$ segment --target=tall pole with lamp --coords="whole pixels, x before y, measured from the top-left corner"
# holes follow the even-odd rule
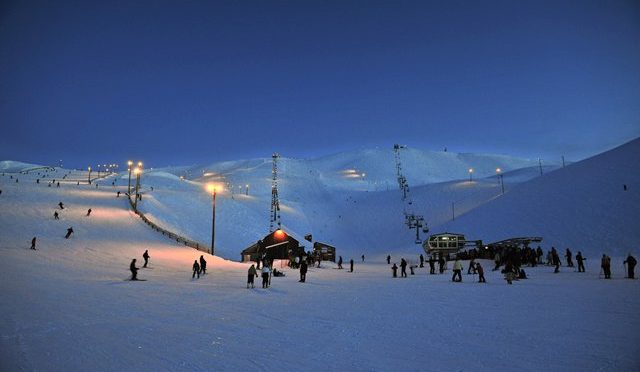
[[[91,173],[92,169],[89,165],[88,170],[88,184],[91,184]]]
[[[214,255],[215,251],[215,231],[216,209],[216,199],[217,191],[215,185],[211,184],[207,185],[208,191],[212,193],[212,227],[211,248],[211,255]]]
[[[127,163],[128,167],[128,171],[129,175],[128,180],[128,194],[130,198],[131,190],[131,175],[133,162],[130,159]]]
[[[501,185],[501,189],[503,195],[504,193],[504,187],[503,176],[501,168],[497,168],[496,171],[499,177]]]

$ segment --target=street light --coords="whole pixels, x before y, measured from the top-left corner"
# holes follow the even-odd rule
[[[214,255],[215,249],[215,230],[216,208],[216,197],[217,193],[216,186],[213,184],[207,184],[207,187],[208,191],[212,193],[212,227],[211,248],[211,255]]]
[[[136,176],[135,198],[134,205],[134,210],[138,211],[137,210],[137,203],[139,195],[140,177],[141,170],[140,168],[136,168],[135,167],[134,172]]]
[[[88,184],[91,184],[91,177],[90,179],[92,169],[89,165],[88,170]]]
[[[472,182],[472,175],[474,170],[472,169],[474,168],[469,168],[468,173],[469,171],[469,181]]]
[[[127,162],[129,175],[128,182],[128,194],[130,198],[131,190],[131,174],[133,162],[130,160]]]
[[[248,195],[249,193],[249,184],[246,184],[245,187],[245,195],[249,196]]]
[[[499,168],[497,168],[496,171],[500,179],[502,194],[504,194],[504,189],[503,174],[501,172],[503,171]]]

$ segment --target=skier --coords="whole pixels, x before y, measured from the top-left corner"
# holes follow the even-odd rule
[[[552,262],[555,267],[554,273],[559,273],[560,261],[559,256],[554,246],[551,251]]]
[[[611,277],[610,264],[610,258],[605,254],[603,254],[601,261],[601,266],[602,270],[604,273],[605,279],[610,279]]]
[[[397,270],[398,268],[395,263],[394,263],[391,269],[392,269],[392,274],[395,279],[397,276]]]
[[[308,267],[306,262],[307,261],[303,260],[300,265],[300,278],[299,282],[305,282],[306,280],[306,275]]]
[[[252,264],[248,271],[247,286],[248,289],[250,284],[252,289],[253,287],[254,289],[254,278],[258,276],[256,269],[255,264]]]
[[[387,260],[387,264],[390,264],[391,257],[389,254],[386,259]]]
[[[479,277],[479,283],[486,283],[486,281],[484,275],[484,270],[480,263],[478,263],[480,262],[476,263],[476,272],[478,273]]]
[[[578,264],[578,272],[585,272],[584,260],[586,260],[586,258],[584,258],[579,250],[576,256],[576,260]]]
[[[401,272],[401,277],[402,277],[406,278],[407,276],[406,270],[407,264],[406,260],[403,258],[401,258],[401,264],[400,262]]]
[[[131,280],[138,280],[137,278],[137,274],[138,268],[134,265],[136,265],[136,260],[137,259],[133,258],[130,264],[130,270],[132,274]]]
[[[439,268],[440,275],[444,273],[444,267],[446,262],[445,261],[444,257],[441,254],[438,260]]]
[[[567,247],[565,256],[567,260],[567,266],[570,267],[574,267],[574,265],[572,259],[572,253],[569,248],[568,249]]]
[[[420,259],[420,266],[418,267],[423,268],[424,266],[424,258],[423,254],[420,254],[419,261]]]
[[[207,263],[202,254],[199,259],[200,265],[200,270],[203,275],[206,274],[206,267]]]
[[[192,278],[192,279],[196,277],[196,274],[198,279],[199,279],[200,275],[200,266],[197,260],[194,260],[194,264],[192,266],[193,271]]]
[[[58,204],[60,208],[60,209],[64,209],[64,206],[62,202],[58,202],[60,203]]]
[[[30,249],[35,250],[36,250],[36,237],[33,237],[32,242],[31,240],[31,245]]]
[[[341,256],[339,256],[338,265],[338,269],[342,269],[342,266],[343,260]]]
[[[463,267],[461,263],[457,257],[456,259],[453,266],[453,272],[452,281],[456,282],[460,282],[462,281],[461,272],[463,269]],[[456,277],[458,278],[456,281]]]
[[[267,262],[263,262],[262,275],[262,288],[267,288],[269,287],[269,283],[270,267],[269,267]]]
[[[350,272],[353,272],[354,270],[354,260],[352,259],[350,259]]]
[[[363,264],[365,260],[365,255],[363,254],[361,257]]]
[[[150,257],[148,253],[148,250],[145,250],[144,254],[143,252],[143,258],[145,262],[144,263],[143,268],[146,268],[148,264],[148,260]]]
[[[57,211],[54,211],[54,218],[55,220],[59,220],[59,215]]]
[[[634,269],[637,263],[637,261],[629,252],[629,254],[627,258],[622,264],[626,264],[628,274],[627,278],[632,279],[634,279]]]
[[[476,267],[475,258],[472,258],[469,265],[467,274],[469,275],[472,274],[476,274]]]
[[[86,216],[90,216],[90,215],[92,211],[92,210],[90,207],[87,212]]]
[[[430,268],[430,274],[435,274],[435,260],[433,256],[430,256],[428,261]]]
[[[71,235],[74,232],[72,227],[71,227],[67,229],[67,234],[65,235],[65,239],[68,239]]]

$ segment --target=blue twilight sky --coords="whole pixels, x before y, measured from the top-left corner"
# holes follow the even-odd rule
[[[80,167],[90,164],[140,159],[152,167],[266,156],[276,151],[287,157],[307,157],[366,147],[391,147],[395,142],[429,150],[504,153],[519,156],[577,160],[640,136],[640,1],[303,1],[92,1],[0,1],[0,158],[50,164],[62,159],[67,167]]]

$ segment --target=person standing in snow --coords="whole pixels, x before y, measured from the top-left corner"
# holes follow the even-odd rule
[[[62,202],[58,202],[60,203],[58,204],[61,210],[64,209],[64,206]]]
[[[363,254],[361,257],[363,264],[365,260],[365,255]]]
[[[430,268],[430,275],[433,274],[435,274],[435,260],[433,256],[430,256],[428,261]]]
[[[72,227],[71,227],[67,229],[67,234],[65,235],[65,239],[69,239],[69,238],[74,232]]]
[[[552,247],[551,254],[552,258],[552,262],[555,267],[554,273],[559,273],[560,261],[560,259],[555,247]]]
[[[462,280],[461,273],[463,269],[463,267],[461,263],[458,258],[456,258],[453,267],[453,272],[452,281],[457,282],[461,282]],[[456,277],[458,278],[456,281]]]
[[[601,267],[604,273],[605,280],[606,279],[611,279],[611,272],[610,268],[611,262],[609,257],[605,254],[603,254],[601,261]]]
[[[143,268],[146,268],[148,264],[148,261],[150,257],[148,253],[148,250],[145,250],[144,254],[143,252],[143,258],[145,262],[144,263]]]
[[[308,268],[306,261],[307,260],[303,260],[300,264],[300,278],[299,282],[303,282],[303,284],[306,280],[306,275]]]
[[[637,261],[629,252],[627,259],[622,263],[626,265],[628,274],[626,278],[633,279],[634,279],[634,269],[637,263]]]
[[[262,288],[267,288],[269,287],[269,283],[270,267],[269,267],[267,262],[265,261],[263,262],[262,275]]]
[[[472,274],[476,274],[476,269],[475,258],[472,258],[469,264],[467,275],[468,273],[468,275]]]
[[[484,275],[484,270],[479,261],[477,264],[476,262],[476,272],[478,273],[479,277],[479,283],[486,283],[486,281]]]
[[[256,268],[254,264],[252,264],[248,271],[247,286],[248,289],[250,284],[252,289],[253,287],[254,289],[254,278],[258,276]]]
[[[400,262],[401,272],[401,277],[406,278],[407,276],[406,269],[407,265],[407,261],[403,258],[401,258],[401,264]]]
[[[354,270],[354,260],[352,259],[350,259],[350,272],[353,272]]]
[[[396,264],[394,263],[391,269],[392,269],[392,277],[395,278],[397,277],[397,270],[398,268]]]
[[[90,207],[87,212],[86,216],[90,216],[90,215],[92,211],[92,210]]]
[[[206,267],[207,263],[202,254],[199,259],[200,265],[200,270],[203,275],[206,274]]]
[[[343,268],[342,266],[343,260],[341,256],[339,256],[338,265],[338,269],[342,269]]]
[[[445,260],[442,254],[440,254],[440,256],[438,260],[439,268],[440,275],[444,273]]]
[[[57,211],[54,211],[54,218],[55,220],[59,220],[59,215]]]
[[[36,250],[36,237],[33,237],[32,242],[31,240],[31,245],[30,249],[35,250]]]
[[[565,256],[567,260],[567,266],[570,267],[574,267],[574,265],[572,259],[572,253],[569,248],[568,249],[567,247]]]
[[[200,266],[198,262],[198,260],[194,260],[192,267],[193,270],[192,279],[196,277],[196,274],[198,279],[199,279],[200,275]]]
[[[579,252],[576,255],[576,260],[578,264],[578,272],[585,272],[584,260],[587,260],[582,256],[581,251],[577,251]]]
[[[136,265],[136,260],[137,259],[133,258],[130,264],[130,270],[132,274],[131,280],[138,280],[137,278],[137,274],[138,268],[134,265]]]
[[[420,266],[418,267],[423,268],[424,266],[424,258],[423,254],[420,254],[419,260],[420,262]]]
[[[507,261],[504,271],[505,273],[505,278],[510,285],[511,285],[515,275],[514,274],[514,268],[511,262],[512,261]]]
[[[499,269],[501,261],[501,257],[499,253],[496,253],[494,257],[494,260],[495,266],[493,270],[493,271],[497,271]]]
[[[389,254],[386,258],[387,264],[390,264],[391,257]]]

